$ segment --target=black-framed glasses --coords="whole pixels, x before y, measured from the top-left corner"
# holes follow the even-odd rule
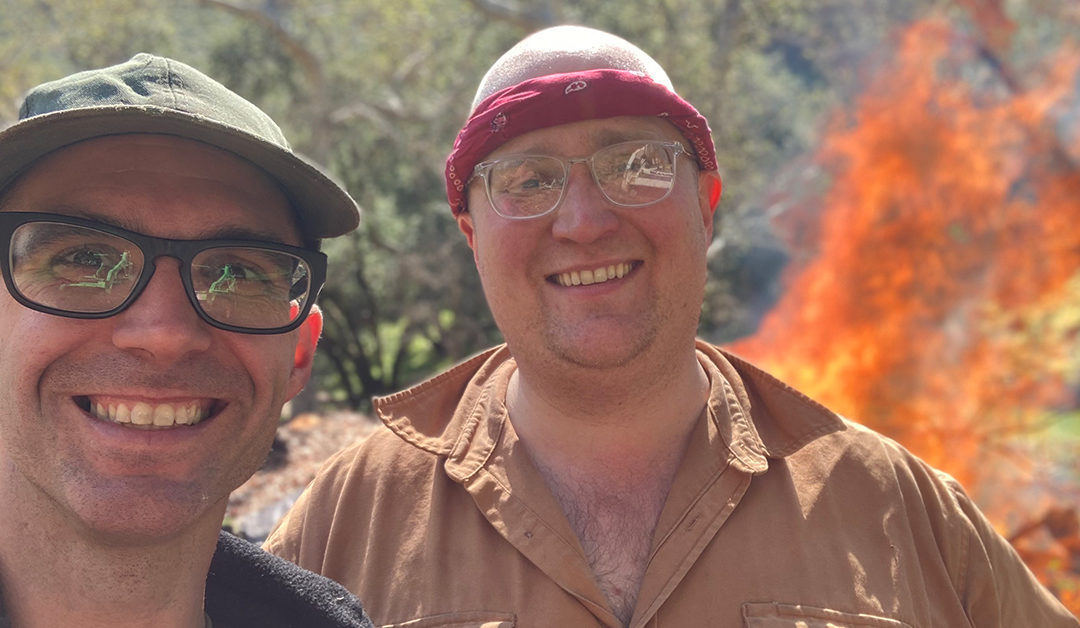
[[[0,259],[4,283],[15,300],[33,310],[66,317],[89,319],[106,318],[122,312],[137,299],[154,274],[156,259],[164,255],[179,260],[180,275],[188,297],[199,316],[211,326],[231,331],[255,334],[285,333],[302,324],[325,281],[326,259],[324,253],[273,242],[224,239],[216,240],[174,240],[148,236],[95,221],[57,214],[28,212],[0,212]]]
[[[689,154],[679,142],[651,140],[635,140],[609,145],[584,158],[564,158],[546,155],[526,154],[509,155],[477,164],[471,177],[484,178],[484,188],[489,202],[496,213],[508,219],[528,219],[541,217],[555,210],[563,199],[570,168],[577,163],[586,163],[602,195],[614,205],[625,207],[642,207],[662,201],[671,193],[676,177],[676,161],[680,154]]]

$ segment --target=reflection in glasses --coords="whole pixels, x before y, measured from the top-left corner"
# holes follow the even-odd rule
[[[79,318],[102,318],[120,313],[136,299],[155,271],[153,261],[162,255],[179,259],[181,277],[189,298],[199,315],[210,324],[224,329],[252,333],[280,333],[296,327],[307,314],[324,280],[326,259],[323,253],[273,242],[233,240],[171,240],[152,237],[80,218],[42,213],[0,212],[0,239],[8,262],[2,269],[10,293],[25,306],[48,313]]]
[[[641,207],[656,203],[666,198],[674,186],[677,156],[687,152],[679,142],[641,140],[618,143],[602,148],[589,157],[570,159],[545,155],[511,155],[478,164],[471,178],[482,177],[488,199],[495,212],[504,217],[514,219],[536,218],[554,211],[564,196],[570,169],[576,163],[587,163],[594,181],[604,197],[613,204],[625,207]]]

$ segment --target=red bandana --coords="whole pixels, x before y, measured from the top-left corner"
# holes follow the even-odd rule
[[[666,87],[637,72],[605,69],[549,75],[524,81],[493,94],[480,103],[457,136],[453,149],[448,158],[445,172],[448,200],[455,216],[466,209],[465,186],[476,164],[498,147],[511,139],[532,131],[579,121],[624,116],[659,116],[671,122],[691,143],[700,167],[706,171],[717,170],[715,151],[708,123],[694,107]]]

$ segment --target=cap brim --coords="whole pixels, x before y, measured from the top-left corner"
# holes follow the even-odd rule
[[[174,110],[148,106],[122,105],[73,109],[44,114],[25,119],[0,132],[0,190],[6,187],[35,161],[51,152],[78,142],[102,136],[135,133],[167,134],[200,141],[238,155],[262,169],[277,182],[295,209],[305,237],[320,238],[341,235],[355,229],[359,223],[359,208],[342,187],[298,154],[238,129],[198,116]]]

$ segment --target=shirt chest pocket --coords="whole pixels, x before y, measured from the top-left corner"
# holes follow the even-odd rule
[[[744,628],[912,628],[909,624],[898,620],[876,616],[854,613],[849,613],[803,605],[772,603],[744,603],[743,608]]]

